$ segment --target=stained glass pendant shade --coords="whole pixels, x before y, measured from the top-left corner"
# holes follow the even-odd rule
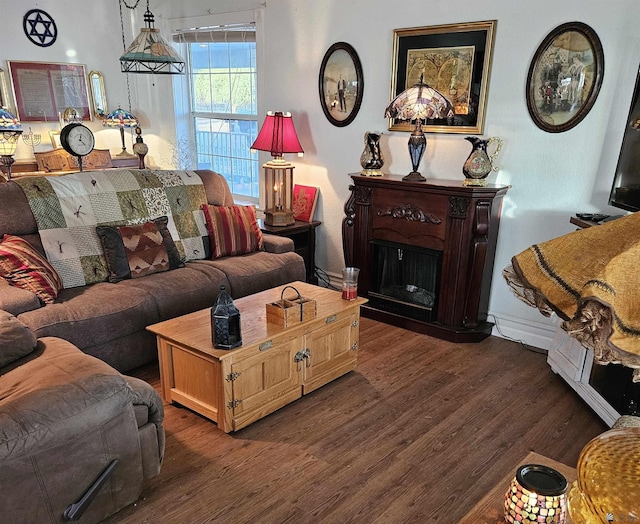
[[[426,180],[418,170],[419,165],[426,148],[426,138],[422,129],[422,120],[454,117],[454,109],[452,103],[441,93],[424,83],[422,75],[419,82],[402,92],[390,103],[385,112],[385,117],[403,121],[415,121],[415,127],[409,139],[408,147],[412,164],[412,172],[405,176],[402,180],[415,181],[422,181]]]
[[[154,27],[154,16],[149,9],[149,4],[147,0],[147,9],[144,15],[145,26],[120,58],[122,72],[165,74],[179,74],[184,72],[185,62],[166,39],[161,35],[159,30]]]

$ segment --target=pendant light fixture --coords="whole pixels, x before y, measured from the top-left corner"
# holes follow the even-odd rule
[[[154,28],[154,17],[149,8],[149,0],[147,0],[147,6],[144,18],[146,27],[142,28],[139,34],[124,52],[120,59],[122,72],[129,73],[162,74],[180,74],[184,72],[185,62],[166,39],[161,35],[159,29]],[[120,0],[120,11],[123,39],[124,44],[124,29],[122,21],[122,2],[128,9],[135,9],[139,2],[132,6],[128,5],[125,0]]]

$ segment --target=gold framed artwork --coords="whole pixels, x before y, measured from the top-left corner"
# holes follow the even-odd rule
[[[424,132],[483,134],[485,110],[489,82],[496,20],[402,29],[394,29],[394,42],[390,100],[419,81],[422,76],[424,82],[437,90],[450,100],[455,110],[453,117],[429,120],[422,125]],[[414,127],[410,122],[389,118],[388,129],[399,131],[412,131]]]
[[[59,122],[62,114],[67,108],[75,108],[83,120],[92,120],[90,101],[84,65],[76,64],[33,62],[7,61],[15,100],[16,113],[21,122]]]

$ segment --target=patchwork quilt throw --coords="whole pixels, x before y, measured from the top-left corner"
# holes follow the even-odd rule
[[[65,289],[108,280],[109,274],[101,244],[95,228],[99,225],[121,226],[145,223],[161,216],[168,216],[168,228],[181,256],[185,260],[205,258],[203,237],[208,235],[201,206],[208,202],[202,181],[195,172],[185,171],[111,169],[106,171],[93,171],[53,177],[24,177],[16,180],[26,195],[37,224],[47,258],[61,277]]]
[[[634,368],[634,381],[640,381],[640,212],[596,226],[576,231],[552,240],[534,245],[512,258],[511,265],[503,269],[503,275],[511,289],[521,299],[548,317],[554,312],[564,320],[562,327],[570,335],[580,341],[583,346],[593,349],[595,361],[602,364],[617,363]]]

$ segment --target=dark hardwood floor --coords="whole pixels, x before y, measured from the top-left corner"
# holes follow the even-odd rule
[[[177,406],[166,406],[166,453],[161,475],[151,480],[138,503],[117,513],[109,522],[234,523],[455,523],[500,479],[510,473],[528,451],[532,450],[574,467],[581,449],[591,438],[608,429],[583,401],[547,365],[545,355],[526,350],[519,344],[494,337],[477,344],[455,344],[362,318],[358,369],[238,432],[226,435],[205,418]],[[159,388],[157,364],[135,374]]]

